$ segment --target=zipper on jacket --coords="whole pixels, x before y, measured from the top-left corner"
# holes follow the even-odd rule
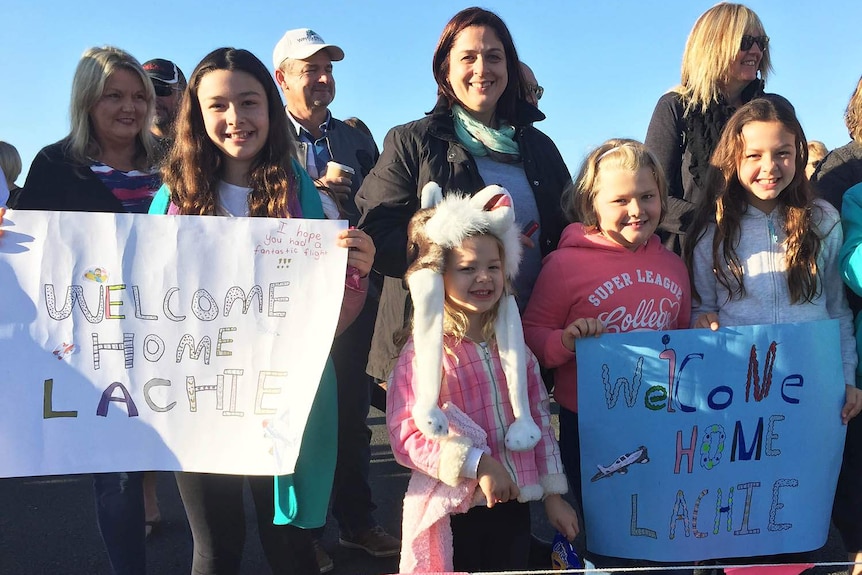
[[[502,431],[502,435],[498,438],[499,452],[498,456],[513,480],[517,483],[517,475],[515,465],[511,458],[511,454],[505,446],[505,434],[508,428],[506,424],[505,418],[502,413],[501,403],[501,399],[498,394],[499,387],[494,373],[493,364],[487,342],[476,343],[482,351],[485,366],[491,380],[492,386],[494,393],[493,411],[497,428]]]
[[[769,256],[770,276],[772,280],[773,300],[773,323],[779,323],[779,313],[781,308],[781,304],[778,300],[780,291],[777,284],[780,280],[780,275],[776,266],[776,256],[779,255],[776,246],[779,244],[778,237],[773,219],[774,212],[767,215],[767,231],[769,235],[768,250]]]
[[[767,218],[767,224],[769,233],[773,244],[778,244],[778,236],[776,232],[773,220],[771,213]]]

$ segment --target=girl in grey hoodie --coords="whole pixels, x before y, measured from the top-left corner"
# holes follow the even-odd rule
[[[808,152],[805,136],[792,108],[783,99],[766,97],[753,100],[741,107],[728,121],[711,160],[707,181],[708,201],[699,208],[684,255],[691,275],[693,292],[692,327],[716,330],[721,326],[791,323],[833,319],[839,320],[846,395],[840,418],[845,424],[862,410],[862,390],[855,388],[855,367],[857,363],[852,318],[839,269],[839,255],[843,238],[839,214],[829,203],[814,198],[804,173]],[[804,558],[795,554],[737,561],[750,563],[797,561]]]

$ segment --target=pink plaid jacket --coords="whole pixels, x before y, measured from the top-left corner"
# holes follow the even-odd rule
[[[491,456],[503,464],[521,490],[520,501],[541,499],[544,494],[567,492],[567,484],[560,458],[558,445],[550,425],[549,399],[540,375],[538,361],[528,349],[528,392],[533,419],[542,431],[542,437],[532,451],[514,452],[506,449],[504,439],[507,428],[514,420],[504,373],[496,347],[492,343],[485,347],[466,339],[453,348],[453,340],[447,338],[447,345],[452,352],[443,354],[443,379],[440,395],[440,405],[449,402],[455,405],[488,434],[487,441]],[[415,351],[412,337],[404,347],[389,379],[387,395],[387,423],[392,451],[398,463],[436,478],[460,474],[460,469],[441,469],[441,453],[447,438],[441,441],[429,439],[417,429],[411,415],[414,399],[413,381]],[[449,458],[443,458],[443,466],[456,464]]]

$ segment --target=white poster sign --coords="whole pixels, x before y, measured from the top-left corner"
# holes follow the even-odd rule
[[[292,473],[301,438],[333,337],[343,297],[347,249],[336,247],[336,236],[347,222],[288,219],[8,211],[0,241],[0,477],[154,469],[259,475]]]

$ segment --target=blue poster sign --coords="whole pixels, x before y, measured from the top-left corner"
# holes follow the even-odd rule
[[[577,341],[580,442],[585,523],[590,550],[604,555],[661,561],[688,561],[725,557],[740,557],[810,550],[826,542],[834,491],[841,462],[845,429],[839,417],[845,393],[837,320],[810,323],[723,328],[719,330],[644,331],[582,339]]]

